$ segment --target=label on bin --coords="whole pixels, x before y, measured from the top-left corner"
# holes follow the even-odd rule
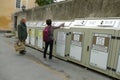
[[[71,26],[84,26],[85,25],[87,21],[85,20],[74,20],[76,21],[72,22]]]
[[[85,26],[93,26],[91,27],[96,26],[96,28],[99,24],[100,25],[101,20],[88,20]]]
[[[73,32],[72,35],[72,39],[71,43],[72,45],[81,46],[82,44],[83,37],[83,33],[81,32]]]
[[[103,52],[108,52],[109,43],[111,36],[112,35],[106,34],[94,34],[93,39],[93,44],[92,42],[93,46],[92,45],[93,48],[91,49],[97,50]]]
[[[114,27],[114,25],[116,21],[114,20],[105,20],[101,21],[101,22],[100,26],[107,27]]]

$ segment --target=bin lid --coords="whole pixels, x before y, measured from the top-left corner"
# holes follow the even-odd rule
[[[85,26],[85,25],[87,21],[88,20],[74,20],[71,24],[70,26],[72,27],[73,26]]]
[[[64,23],[64,27],[62,28],[67,28],[65,29],[69,28],[72,21],[54,21],[54,22],[53,26],[57,26],[56,27],[63,23]]]
[[[43,22],[41,21],[37,22],[36,28],[37,27],[42,27]]]
[[[96,18],[92,19],[88,18],[89,19],[85,18],[86,19],[81,18],[83,19],[75,19],[70,26],[72,28],[76,28],[74,27],[81,28],[79,27],[90,28],[99,28],[97,27],[103,28],[107,27],[108,28],[115,28],[113,29],[117,28],[120,28],[120,19],[116,18],[102,18],[104,19],[100,18]]]
[[[29,22],[26,22],[27,27],[36,27],[37,26],[37,22],[27,21]]]

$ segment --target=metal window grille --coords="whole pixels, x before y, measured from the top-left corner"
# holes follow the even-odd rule
[[[16,8],[21,8],[21,0],[16,0]]]

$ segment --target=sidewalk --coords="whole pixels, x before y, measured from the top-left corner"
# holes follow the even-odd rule
[[[27,51],[26,55],[23,55],[28,58],[29,58],[33,61],[38,64],[42,64],[45,66],[42,66],[50,69],[52,70],[50,71],[54,71],[59,73],[55,73],[63,76],[64,74],[65,78],[64,80],[113,80],[113,79],[109,77],[104,75],[101,73],[96,72],[85,68],[86,67],[82,67],[78,65],[68,62],[66,62],[62,60],[58,59],[54,57],[52,58],[54,59],[50,60],[49,61],[48,56],[47,54],[47,58],[45,61],[43,58],[43,53],[35,49],[28,47],[26,47],[26,51]],[[7,41],[11,44],[13,45],[14,43],[14,38],[7,38]]]
[[[29,47],[26,48],[27,52],[26,56],[28,56],[35,60],[36,62],[41,63],[46,66],[49,67],[50,67],[50,68],[62,73],[63,74],[70,80],[113,80],[107,76],[104,75],[100,73],[98,73],[94,71],[88,69],[88,70],[85,68],[78,65],[75,65],[75,64],[63,61],[54,57],[52,58],[54,59],[50,60],[49,61],[48,56],[47,54],[47,58],[45,61],[43,58],[43,53],[37,50],[33,49]]]

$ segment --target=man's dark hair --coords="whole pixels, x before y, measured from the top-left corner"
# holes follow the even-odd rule
[[[51,25],[52,21],[51,19],[47,19],[46,22],[47,25]]]

